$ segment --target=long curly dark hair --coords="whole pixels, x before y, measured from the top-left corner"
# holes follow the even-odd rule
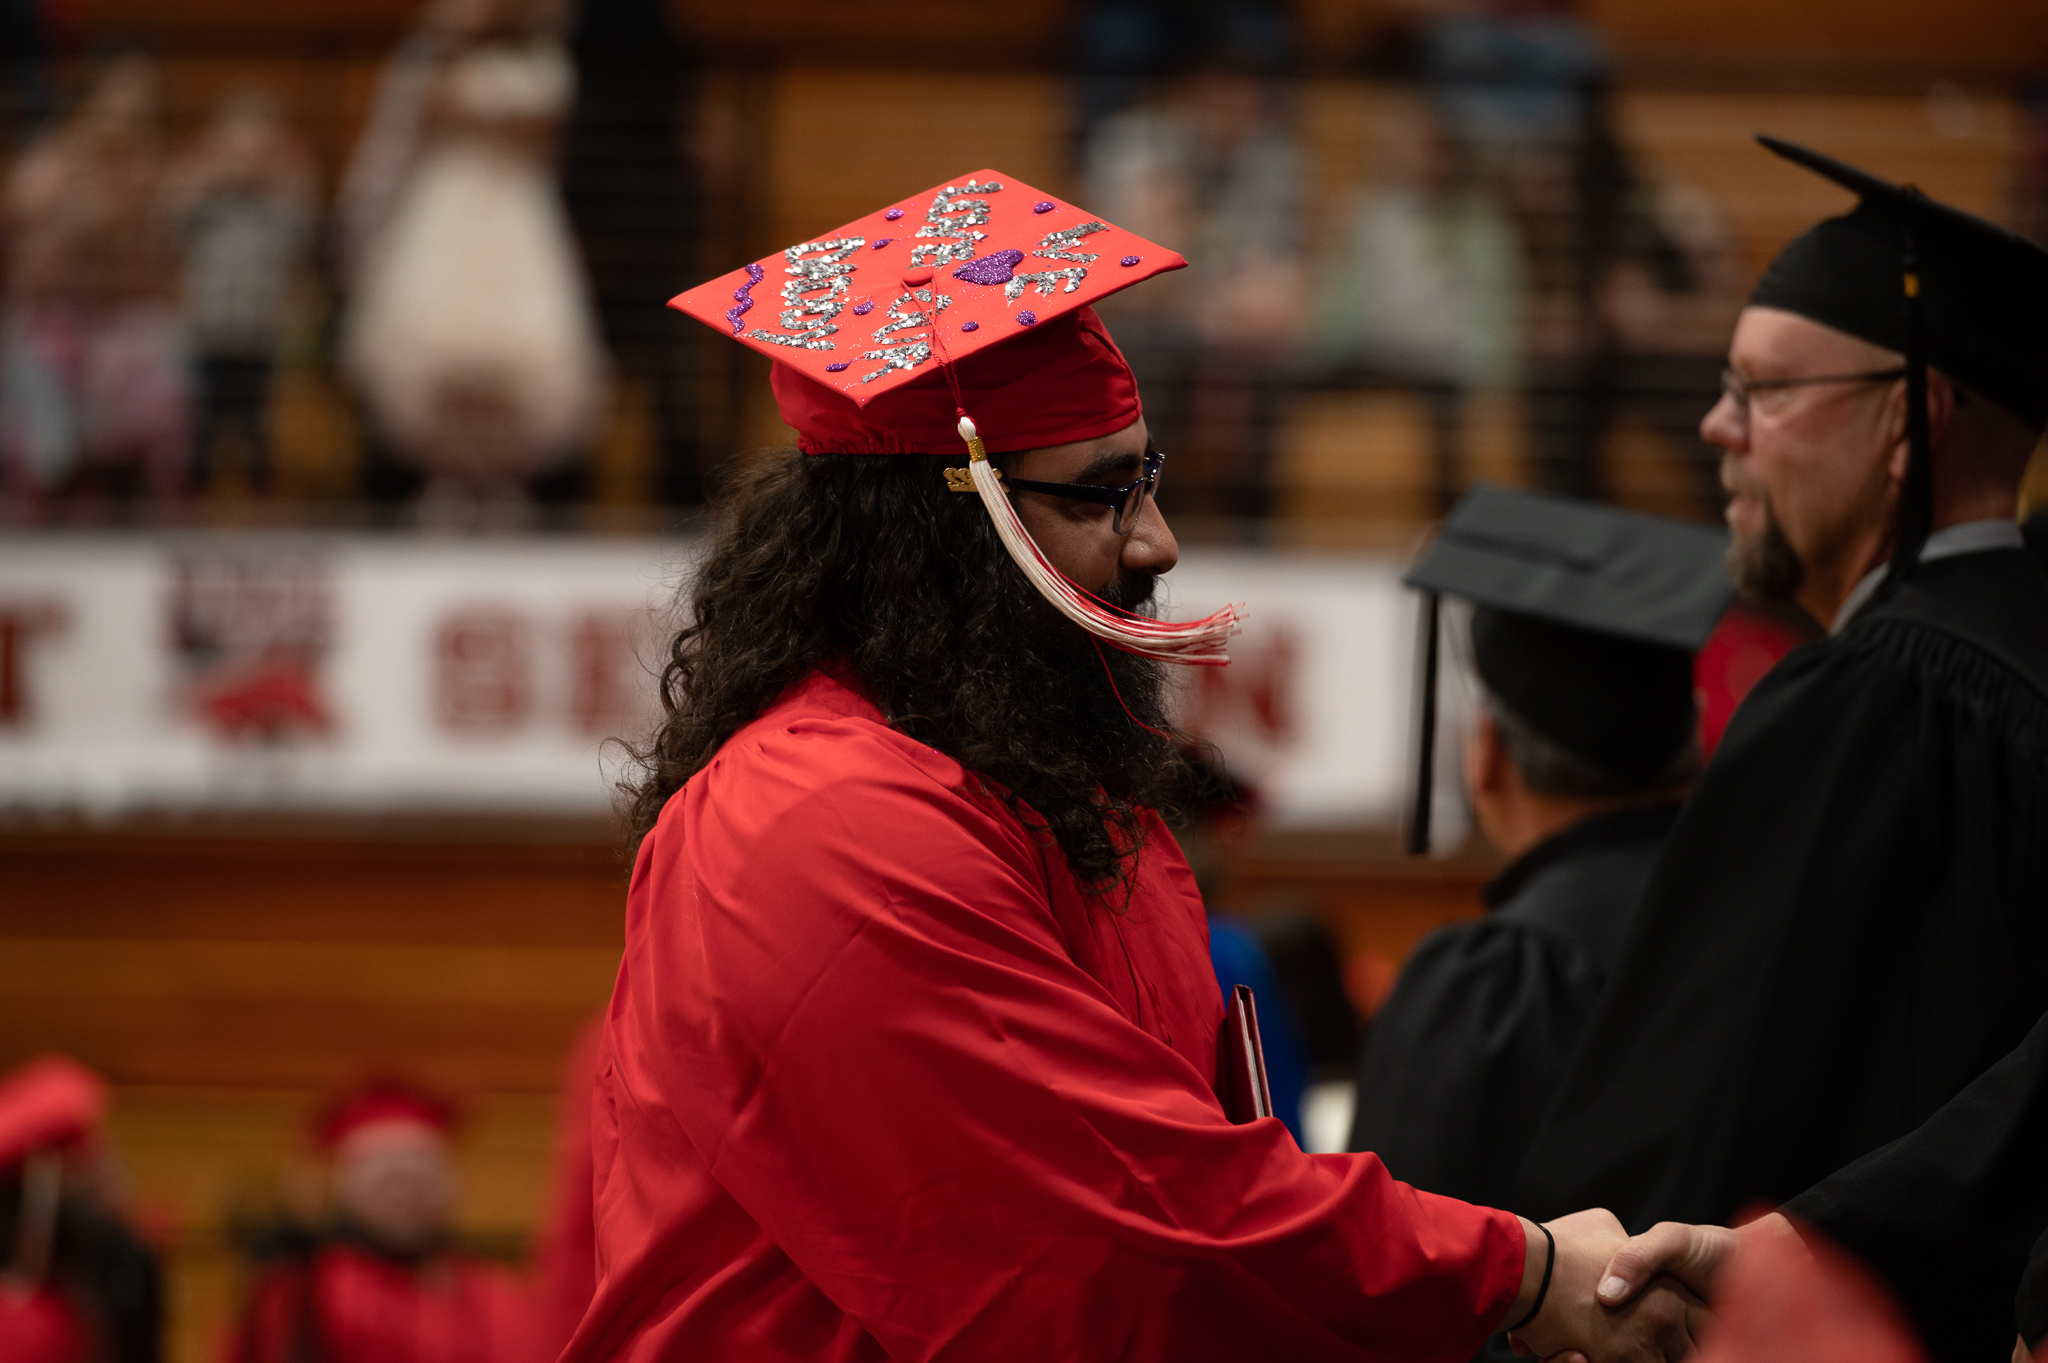
[[[1080,882],[1098,890],[1122,883],[1140,842],[1140,809],[1171,804],[1186,769],[1168,719],[1162,666],[1105,648],[1054,612],[1010,561],[977,497],[948,492],[933,456],[803,456],[792,450],[767,457],[738,475],[722,496],[708,548],[685,594],[686,620],[670,643],[660,686],[665,718],[638,757],[640,779],[623,787],[634,844],[653,827],[665,803],[731,736],[822,662],[848,663],[893,728],[954,757],[1027,820],[1048,830]],[[1149,576],[1120,584],[1109,593],[1116,603],[1137,610],[1152,593]]]

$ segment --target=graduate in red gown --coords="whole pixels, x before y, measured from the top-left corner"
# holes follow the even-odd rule
[[[106,1193],[112,1181],[96,1137],[107,1104],[105,1088],[97,1076],[65,1057],[51,1055],[34,1060],[0,1079],[0,1359],[8,1363],[155,1363],[161,1356],[161,1291],[155,1258],[125,1225]]]
[[[677,306],[773,357],[773,389],[800,448],[761,458],[729,490],[662,682],[668,716],[645,756],[623,962],[605,1024],[593,1123],[597,1285],[565,1363],[611,1360],[1461,1360],[1503,1326],[1543,1353],[1580,1342],[1598,1359],[1674,1357],[1686,1347],[1683,1302],[1623,1318],[1592,1306],[1590,1271],[1620,1236],[1612,1217],[1583,1212],[1547,1227],[1403,1186],[1371,1154],[1306,1156],[1276,1117],[1233,1123],[1218,1096],[1220,998],[1194,878],[1158,813],[1180,770],[1167,707],[1168,664],[1221,665],[1235,614],[1169,625],[1148,604],[1178,551],[1153,495],[1162,471],[1129,369],[1089,303],[1184,261],[998,171],[980,171],[686,293]]]
[[[379,1084],[343,1100],[325,1117],[318,1134],[333,1163],[334,1226],[326,1236],[273,1264],[255,1284],[230,1363],[547,1363],[531,1297],[514,1275],[456,1252],[449,1245],[456,1180],[447,1141],[454,1114],[438,1101],[398,1085]]]

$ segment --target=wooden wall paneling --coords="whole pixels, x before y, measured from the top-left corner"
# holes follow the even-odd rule
[[[425,845],[371,841],[149,836],[15,835],[0,842],[0,1065],[46,1049],[66,1049],[121,1084],[334,1085],[379,1068],[398,1068],[461,1091],[550,1090],[574,1029],[608,999],[621,941],[626,866],[613,846]]]
[[[2009,218],[2021,116],[2012,98],[1943,92],[1927,95],[1804,94],[1635,90],[1616,98],[1616,118],[1624,144],[1648,172],[1703,188],[1721,205],[1753,278],[1785,243],[1823,217],[1846,211],[1855,200],[1839,187],[1764,152],[1753,137],[1763,131],[1811,146],[1896,180],[1916,184],[1932,196],[1997,222]]]

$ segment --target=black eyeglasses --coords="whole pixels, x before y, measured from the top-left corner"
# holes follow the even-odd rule
[[[1119,535],[1127,535],[1134,529],[1149,499],[1153,497],[1163,466],[1164,454],[1148,445],[1144,455],[1139,478],[1122,487],[1085,484],[1041,482],[1004,477],[1004,485],[1010,489],[1035,492],[1073,500],[1106,505],[1113,508],[1113,531]]]
[[[1724,368],[1722,376],[1722,392],[1729,398],[1740,415],[1747,419],[1753,394],[1801,387],[1836,384],[1887,382],[1905,377],[1907,371],[1903,366],[1887,369],[1844,374],[1794,377],[1775,379],[1751,379],[1732,368]]]

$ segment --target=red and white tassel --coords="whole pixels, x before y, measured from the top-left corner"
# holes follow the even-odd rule
[[[1220,666],[1228,663],[1227,642],[1246,615],[1242,606],[1228,606],[1202,619],[1178,624],[1119,610],[1079,588],[1046,559],[1017,515],[971,419],[962,414],[957,427],[970,452],[969,475],[1007,551],[1030,582],[1055,608],[1087,632],[1126,652],[1159,661],[1179,664]]]

